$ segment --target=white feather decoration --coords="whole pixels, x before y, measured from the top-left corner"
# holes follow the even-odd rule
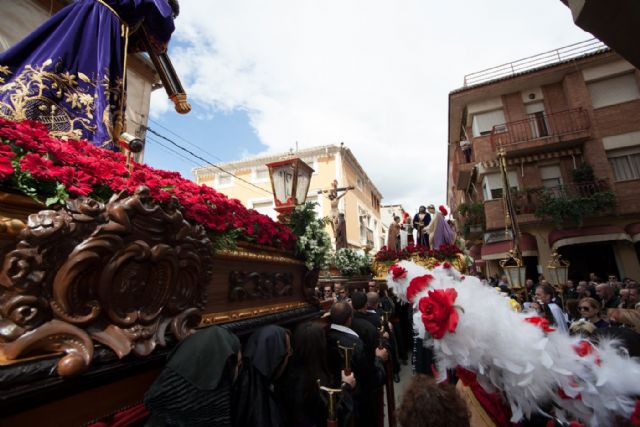
[[[409,261],[401,261],[397,265],[407,270],[406,277],[394,280],[391,274],[387,277],[387,284],[401,300],[407,301],[407,291],[413,278],[430,273],[434,277],[428,287],[416,295],[413,301],[414,313],[414,326],[418,335],[434,348],[439,373],[459,366],[475,372],[479,382],[489,392],[494,388],[500,390],[511,407],[514,423],[541,411],[541,407],[553,402],[560,409],[557,415],[580,421],[592,426],[610,426],[615,415],[629,418],[635,409],[636,396],[640,395],[640,363],[617,350],[613,343],[602,343],[597,346],[593,345],[591,354],[580,356],[575,349],[582,340],[559,331],[544,333],[541,328],[524,319],[533,315],[514,312],[509,298],[484,285],[475,277],[463,277],[456,269],[439,266],[432,270],[428,270]],[[458,311],[459,321],[454,333],[448,332],[440,339],[429,339],[418,306],[420,299],[428,295],[429,290],[453,288],[457,291],[456,305],[464,309]]]

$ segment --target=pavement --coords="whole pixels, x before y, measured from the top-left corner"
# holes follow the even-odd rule
[[[407,365],[401,365],[401,369],[399,375],[400,379],[400,383],[394,383],[395,406],[397,410],[401,404],[405,389],[409,384],[413,376],[413,370],[410,363]],[[388,421],[388,409],[386,403],[386,389],[385,392],[385,413],[384,426],[387,427],[389,426]]]

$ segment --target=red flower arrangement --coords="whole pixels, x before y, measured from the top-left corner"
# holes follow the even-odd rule
[[[390,267],[388,271],[392,273],[392,277],[393,281],[396,281],[407,277],[407,270],[404,268],[395,264]]]
[[[427,288],[433,279],[432,275],[427,274],[425,275],[416,277],[411,280],[409,286],[406,291],[407,299],[410,303],[413,303],[415,296],[420,292]]]
[[[546,319],[538,316],[534,316],[532,317],[528,317],[524,319],[526,321],[534,325],[539,327],[543,332],[547,333],[554,332],[556,328],[551,328],[549,325],[549,321]]]
[[[419,309],[422,314],[422,320],[427,331],[431,334],[434,339],[441,339],[447,332],[454,333],[457,327],[459,316],[454,305],[457,295],[457,291],[451,287],[447,289],[439,289],[429,291],[428,296],[422,298],[419,302]]]
[[[197,184],[181,177],[179,173],[155,169],[147,165],[134,163],[132,173],[127,169],[125,156],[99,148],[85,141],[63,141],[49,136],[48,131],[42,124],[30,121],[16,122],[0,119],[0,188],[11,191],[17,191],[42,200],[48,205],[63,203],[67,197],[88,196],[100,201],[107,201],[112,194],[122,192],[131,193],[141,185],[149,187],[151,198],[160,203],[168,203],[172,197],[177,200],[185,218],[192,222],[201,224],[213,234],[229,233],[247,241],[288,249],[292,247],[296,237],[287,226],[275,222],[268,217],[245,207],[237,199],[231,199],[209,187]]]

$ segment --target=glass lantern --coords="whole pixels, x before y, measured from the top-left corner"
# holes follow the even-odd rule
[[[314,170],[299,158],[292,158],[267,164],[271,181],[275,204],[275,209],[281,216],[290,214],[296,206],[305,202],[310,184],[312,174]]]

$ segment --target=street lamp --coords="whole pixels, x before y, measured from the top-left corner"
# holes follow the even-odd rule
[[[561,255],[554,251],[547,265],[547,269],[549,273],[549,277],[552,284],[556,285],[559,290],[562,300],[564,306],[564,291],[566,287],[568,280],[568,272],[570,263],[567,261],[562,259]]]
[[[518,290],[524,288],[526,277],[526,267],[523,261],[520,249],[520,232],[517,220],[517,216],[512,200],[507,170],[506,153],[501,146],[497,153],[503,184],[503,198],[505,209],[505,233],[510,223],[513,233],[513,247],[509,254],[508,258],[499,262],[505,272],[511,289]]]
[[[275,202],[275,209],[279,214],[278,219],[283,223],[286,216],[290,214],[296,206],[305,202],[306,200],[312,174],[314,170],[299,158],[291,158],[266,164],[268,168]]]
[[[500,264],[504,271],[509,283],[509,287],[514,290],[519,290],[523,288],[526,280],[526,268],[521,257],[512,250],[510,250],[508,258],[500,261]]]

